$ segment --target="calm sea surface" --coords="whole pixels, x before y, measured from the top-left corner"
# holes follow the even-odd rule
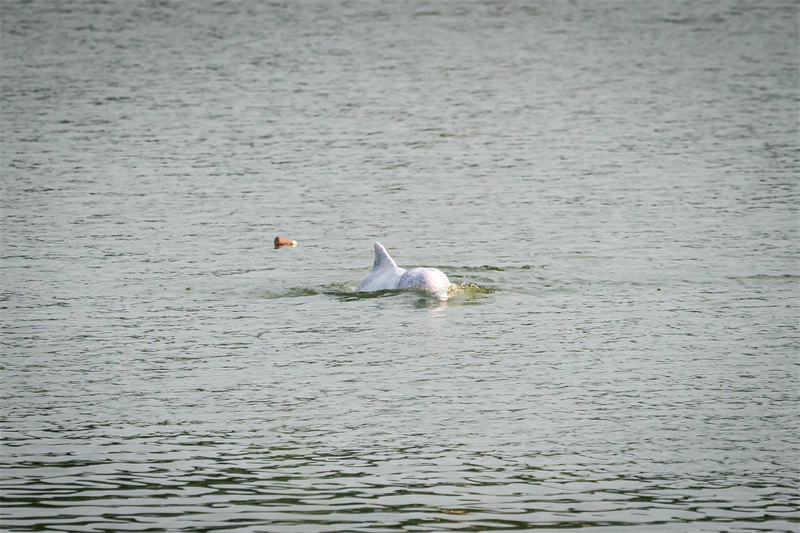
[[[800,194],[800,45],[797,1],[356,2],[33,2],[1,1],[0,81],[1,201],[0,528],[16,531],[264,531],[273,532],[579,529],[586,531],[798,531],[800,527]],[[453,299],[441,304],[414,293],[352,294],[371,266],[374,241],[381,241],[401,266],[438,266],[458,285]],[[298,240],[297,248],[272,249],[277,234]]]

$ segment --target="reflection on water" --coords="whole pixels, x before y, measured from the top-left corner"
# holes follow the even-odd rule
[[[798,523],[798,247],[798,3],[654,2],[279,3],[13,2],[2,6],[1,178],[0,343],[1,529],[19,531],[330,531],[600,529],[615,531],[795,531]],[[376,239],[395,250],[404,264],[437,266],[455,283],[446,303],[412,291],[353,292],[371,264]],[[299,246],[275,250],[274,235],[291,235]]]

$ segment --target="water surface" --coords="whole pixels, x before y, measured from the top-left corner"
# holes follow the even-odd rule
[[[2,2],[2,125],[2,460],[0,525],[14,531],[407,531],[567,528],[612,531],[796,531],[800,520],[798,416],[798,8],[796,2],[714,2],[302,2],[298,3]],[[401,267],[437,266],[460,288],[446,304],[412,293],[351,294],[372,264],[372,242],[381,241]],[[297,239],[298,248],[272,249],[276,234]]]

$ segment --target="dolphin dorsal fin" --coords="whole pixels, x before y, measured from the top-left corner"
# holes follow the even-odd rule
[[[385,268],[388,266],[396,268],[397,266],[393,259],[389,255],[385,248],[379,242],[375,242],[374,247],[374,251],[375,257],[374,259],[373,270],[381,268]]]

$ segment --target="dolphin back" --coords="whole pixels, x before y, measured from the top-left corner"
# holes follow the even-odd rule
[[[418,267],[410,270],[404,273],[398,283],[397,289],[413,289],[422,290],[431,294],[442,300],[447,300],[449,291],[450,283],[449,279],[441,270],[434,268],[426,268]]]
[[[442,300],[447,300],[450,283],[446,275],[440,270],[433,268],[415,268],[408,271],[398,267],[386,250],[379,242],[375,242],[374,247],[375,256],[372,270],[361,282],[356,289],[357,292],[364,292],[399,289],[415,289],[427,292]]]

